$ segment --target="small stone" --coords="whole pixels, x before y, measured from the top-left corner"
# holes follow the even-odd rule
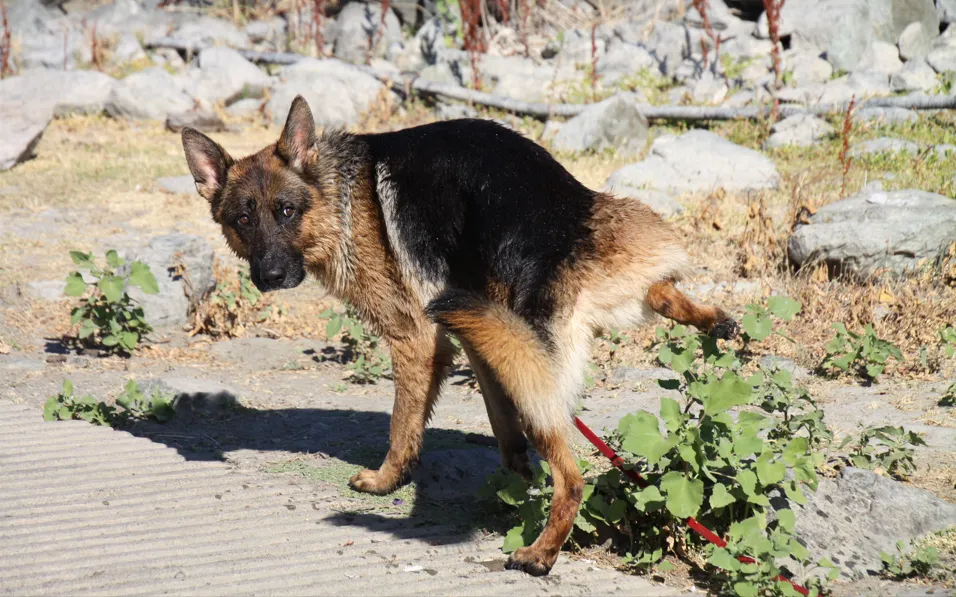
[[[901,70],[904,65],[900,59],[899,50],[896,45],[880,41],[874,41],[870,45],[860,61],[854,69],[854,72],[871,72],[885,74],[892,74]]]
[[[206,109],[194,109],[188,111],[169,114],[166,120],[165,125],[169,131],[177,133],[181,132],[183,128],[190,127],[205,132],[222,132],[228,130],[227,124],[213,111]]]
[[[831,135],[835,132],[832,126],[820,118],[806,114],[798,114],[786,118],[774,124],[771,130],[771,135],[765,143],[765,148],[777,148],[790,145],[795,146],[810,146]]]
[[[933,89],[938,85],[938,81],[936,72],[925,60],[919,59],[912,59],[905,64],[902,70],[896,73],[891,76],[890,85],[892,91],[929,91]]]
[[[632,95],[622,93],[587,108],[563,125],[552,141],[552,146],[555,150],[567,152],[598,151],[605,149],[612,149],[624,155],[635,154],[643,150],[646,145],[649,131],[648,123],[640,111],[638,103]]]
[[[851,148],[849,153],[851,157],[858,157],[886,153],[893,153],[906,152],[916,155],[919,151],[919,146],[915,143],[905,140],[887,137],[880,137],[874,139],[855,144]]]
[[[926,57],[927,63],[938,73],[951,72],[956,70],[956,47],[950,46],[942,46],[934,49],[929,52]]]
[[[886,124],[895,124],[907,122],[915,122],[920,118],[916,111],[903,108],[885,107],[866,107],[853,112],[852,119],[857,122],[878,122]]]
[[[917,21],[909,24],[900,35],[898,42],[899,54],[902,59],[908,61],[917,58],[923,58],[927,55],[931,48],[935,32],[927,32],[924,28],[922,23]]]

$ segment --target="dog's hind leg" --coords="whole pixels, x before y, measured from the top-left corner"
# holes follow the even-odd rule
[[[581,363],[563,362],[552,356],[544,343],[526,321],[504,307],[467,292],[449,291],[430,303],[426,311],[431,317],[457,335],[484,361],[513,402],[522,427],[541,457],[549,462],[554,483],[554,491],[549,519],[543,531],[533,544],[515,551],[509,559],[507,566],[535,575],[546,575],[553,566],[561,548],[570,533],[582,498],[583,480],[568,446],[567,436],[571,428],[571,407],[576,389],[571,382],[576,376],[566,375],[565,369]],[[556,345],[570,340],[555,339]]]
[[[445,333],[434,326],[424,324],[428,331],[411,338],[390,340],[395,388],[395,399],[391,421],[389,450],[383,465],[377,470],[366,469],[353,476],[349,482],[353,488],[366,493],[381,494],[389,493],[405,480],[412,467],[416,464],[420,453],[425,427],[430,418],[442,385],[451,367],[455,351]]]
[[[475,350],[465,343],[463,346],[479,384],[494,434],[498,442],[503,466],[517,473],[528,480],[532,477],[527,451],[527,441],[521,428],[517,410],[513,401],[498,381],[490,367]]]
[[[686,325],[692,325],[711,336],[724,339],[730,339],[736,336],[739,330],[737,323],[722,310],[712,306],[699,305],[675,288],[674,280],[665,280],[653,284],[649,289],[645,300],[648,306],[660,315]]]

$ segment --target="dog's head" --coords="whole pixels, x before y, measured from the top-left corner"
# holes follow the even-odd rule
[[[282,135],[277,143],[237,161],[212,139],[193,129],[183,128],[182,140],[188,165],[200,195],[209,202],[214,220],[221,225],[226,240],[237,255],[249,262],[252,282],[262,291],[293,288],[303,281],[317,244],[316,236],[329,220],[330,206],[313,180],[318,158],[314,121],[306,100],[299,96],[293,101]]]

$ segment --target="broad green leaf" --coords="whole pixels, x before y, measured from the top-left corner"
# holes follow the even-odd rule
[[[787,498],[800,505],[806,505],[806,497],[798,485],[795,481],[783,486]]]
[[[732,572],[738,570],[740,566],[739,561],[735,558],[724,548],[718,548],[715,549],[710,558],[710,564],[718,568]]]
[[[652,414],[645,412],[639,412],[630,416],[629,424],[624,433],[624,440],[621,445],[625,450],[646,458],[650,464],[656,464],[664,454],[676,445],[677,441],[676,436],[666,439],[661,435],[658,424],[658,419]]]
[[[610,523],[617,523],[622,519],[626,512],[629,503],[623,499],[617,499],[611,503],[607,509],[606,518]]]
[[[667,572],[676,569],[675,565],[668,561],[665,560],[660,562],[657,566],[657,572]]]
[[[874,379],[881,375],[884,369],[884,366],[879,364],[868,364],[866,367],[867,376]]]
[[[721,483],[718,483],[714,485],[711,496],[709,500],[710,506],[715,509],[724,507],[733,503],[736,502],[736,498],[730,494],[725,485]]]
[[[121,277],[113,275],[106,275],[99,280],[98,287],[103,294],[107,301],[113,303],[117,302],[122,298],[125,287],[125,282]]]
[[[506,535],[501,549],[503,553],[511,553],[525,545],[523,535],[523,527],[519,525],[510,529]]]
[[[660,415],[666,426],[669,430],[674,431],[678,428],[682,419],[681,410],[679,404],[674,400],[666,397],[661,399]]]
[[[139,261],[135,261],[130,265],[129,283],[138,287],[146,294],[157,294],[159,291],[159,287],[155,277],[147,265]]]
[[[758,589],[754,583],[746,581],[735,582],[733,586],[735,592],[738,597],[757,597],[758,593]]]
[[[516,506],[527,498],[528,483],[524,479],[518,478],[514,478],[508,485],[497,492],[497,494],[502,501],[512,506]]]
[[[793,538],[790,542],[789,546],[790,554],[799,561],[807,561],[809,558],[809,552],[800,542]]]
[[[750,339],[760,341],[765,339],[772,333],[772,323],[768,318],[762,317],[752,314],[746,314],[741,320],[742,327]]]
[[[329,319],[326,325],[326,332],[327,338],[331,339],[336,336],[339,332],[342,326],[342,320],[338,317],[334,316]]]
[[[778,592],[785,597],[803,597],[789,582],[783,581],[776,581],[775,586]]]
[[[101,342],[104,346],[108,347],[112,347],[117,345],[120,341],[119,337],[111,334],[102,338]]]
[[[109,267],[115,269],[120,267],[125,261],[121,258],[120,258],[116,250],[111,249],[106,252],[106,260]]]
[[[745,469],[737,472],[735,477],[745,495],[750,496],[755,495],[755,490],[757,483],[757,478],[754,472],[750,470]]]
[[[742,458],[754,454],[759,454],[763,451],[764,445],[764,440],[757,435],[753,435],[748,437],[741,437],[733,443],[733,453]]]
[[[74,391],[74,386],[70,380],[64,380],[62,388],[62,392],[63,396],[68,397],[72,395]]]
[[[119,334],[120,342],[125,349],[132,351],[136,347],[138,340],[138,335],[133,332],[122,332]]]
[[[76,266],[84,268],[89,268],[93,266],[93,253],[85,253],[73,250],[68,253]]]
[[[783,454],[784,461],[788,464],[792,466],[796,463],[799,458],[808,454],[809,452],[809,442],[807,438],[803,437],[798,437],[791,439],[784,451]]]
[[[678,373],[681,374],[688,370],[694,361],[695,355],[695,350],[692,348],[688,348],[682,352],[674,354],[671,360],[670,365],[673,370]]]
[[[81,325],[77,333],[79,339],[84,339],[88,337],[96,331],[96,324],[91,320],[84,320]]]
[[[64,289],[64,294],[73,297],[79,297],[83,295],[86,289],[87,285],[80,274],[77,272],[73,272],[66,277],[66,285]]]
[[[790,321],[795,315],[801,311],[802,307],[801,303],[787,296],[771,296],[767,303],[769,311],[779,318],[786,321]]]
[[[774,485],[783,480],[786,472],[786,467],[784,463],[778,460],[773,459],[772,453],[764,453],[756,460],[756,471],[761,484],[767,486]]]
[[[574,521],[574,526],[583,531],[588,533],[592,533],[596,531],[596,527],[592,524],[579,512]]]
[[[711,415],[725,411],[732,407],[745,404],[750,400],[752,387],[734,373],[727,373],[712,386],[709,399],[704,401],[704,413]]]
[[[44,406],[43,417],[44,421],[55,421],[57,418],[57,411],[59,407],[59,402],[56,396],[50,396],[47,400]]]
[[[704,496],[704,483],[698,479],[689,479],[679,472],[673,470],[661,477],[660,486],[666,493],[666,507],[675,517],[682,518],[692,517],[697,515],[703,502]]]
[[[779,526],[789,534],[793,531],[795,523],[795,515],[791,509],[779,509],[776,513]]]

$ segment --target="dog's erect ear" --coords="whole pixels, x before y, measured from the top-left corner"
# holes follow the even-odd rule
[[[308,153],[315,141],[315,126],[313,117],[307,101],[299,94],[293,101],[281,136],[277,145],[277,150],[279,154],[289,165],[293,170],[301,171],[306,163]]]
[[[233,164],[233,160],[225,150],[210,138],[195,130],[187,127],[182,130],[182,140],[188,166],[193,176],[199,195],[212,202],[225,183],[228,169]]]

